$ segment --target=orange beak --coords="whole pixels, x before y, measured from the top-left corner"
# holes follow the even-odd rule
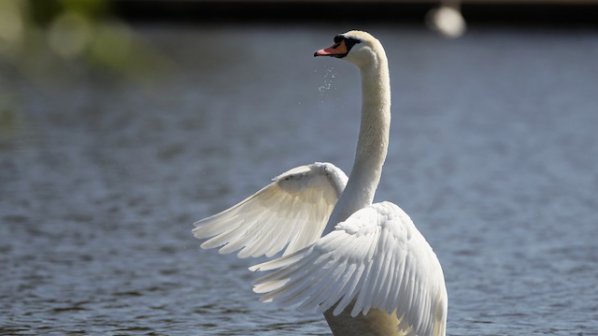
[[[321,56],[329,56],[338,57],[345,56],[348,52],[348,50],[344,40],[340,41],[342,42],[337,43],[332,46],[328,48],[318,50],[314,53],[314,57]]]

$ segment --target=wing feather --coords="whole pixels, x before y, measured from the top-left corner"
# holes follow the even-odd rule
[[[372,309],[384,310],[388,313],[396,312],[401,328],[411,335],[438,335],[445,330],[446,318],[446,290],[442,270],[435,254],[406,214],[397,206],[387,201],[359,210],[344,222],[337,225],[336,229],[312,245],[297,251],[287,256],[254,266],[252,270],[274,270],[255,282],[254,292],[263,293],[262,300],[298,306],[301,310],[316,311],[327,311],[331,309],[334,316],[346,311],[353,316],[366,315]]]
[[[200,239],[206,239],[200,246],[205,249],[218,248],[220,253],[225,254],[237,251],[240,258],[265,256],[270,257],[285,249],[283,256],[287,255],[313,243],[319,239],[335,205],[346,184],[347,177],[340,169],[329,163],[316,163],[309,165],[296,167],[274,178],[272,183],[230,208],[219,213],[196,222],[193,231],[194,236]]]
[[[357,292],[355,290],[358,286],[362,278],[362,275],[365,269],[365,264],[356,264],[357,269],[351,276],[351,283],[347,288],[344,294],[343,298],[336,306],[333,312],[334,315],[337,315],[344,311],[347,306],[352,302]]]

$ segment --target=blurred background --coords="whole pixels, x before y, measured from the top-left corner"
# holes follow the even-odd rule
[[[598,2],[589,0],[467,1],[330,1],[0,0],[0,281],[0,335],[329,335],[322,317],[259,303],[251,288],[252,275],[246,268],[256,262],[202,250],[191,234],[192,222],[226,208],[268,183],[271,178],[293,166],[329,160],[347,172],[351,167],[359,124],[360,94],[358,71],[337,59],[313,59],[313,51],[330,45],[334,35],[353,29],[368,30],[382,41],[390,61],[393,98],[391,146],[377,200],[391,200],[406,210],[435,250],[444,268],[449,295],[449,335],[598,335],[598,199]]]

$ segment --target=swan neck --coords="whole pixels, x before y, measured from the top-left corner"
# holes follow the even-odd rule
[[[351,174],[352,181],[360,188],[362,202],[360,208],[371,204],[380,180],[382,169],[387,153],[389,140],[390,114],[390,87],[388,69],[385,56],[382,62],[378,62],[376,67],[372,67],[362,70],[362,108],[361,123],[354,164]]]
[[[362,106],[361,123],[354,164],[346,187],[339,201],[331,219],[333,225],[345,220],[356,211],[372,204],[382,171],[382,167],[386,158],[389,139],[391,94],[390,93],[390,84],[387,61],[383,50],[378,55],[377,61],[367,67],[361,67],[362,99]]]

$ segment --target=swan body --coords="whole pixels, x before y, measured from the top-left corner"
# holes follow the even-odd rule
[[[323,313],[334,335],[392,335],[445,336],[447,314],[447,295],[442,268],[432,249],[404,211],[390,201],[372,204],[387,152],[389,138],[391,94],[387,59],[381,43],[367,32],[351,31],[334,37],[334,46],[316,51],[315,56],[331,56],[349,61],[360,69],[362,85],[362,117],[354,164],[349,179],[340,169],[329,163],[317,163],[292,169],[273,179],[271,184],[227,210],[197,222],[192,234],[203,240],[202,248],[220,247],[220,253],[238,252],[239,257],[273,256],[284,250],[282,256],[252,267],[252,271],[269,271],[254,283],[254,292],[262,294],[261,300]]]

